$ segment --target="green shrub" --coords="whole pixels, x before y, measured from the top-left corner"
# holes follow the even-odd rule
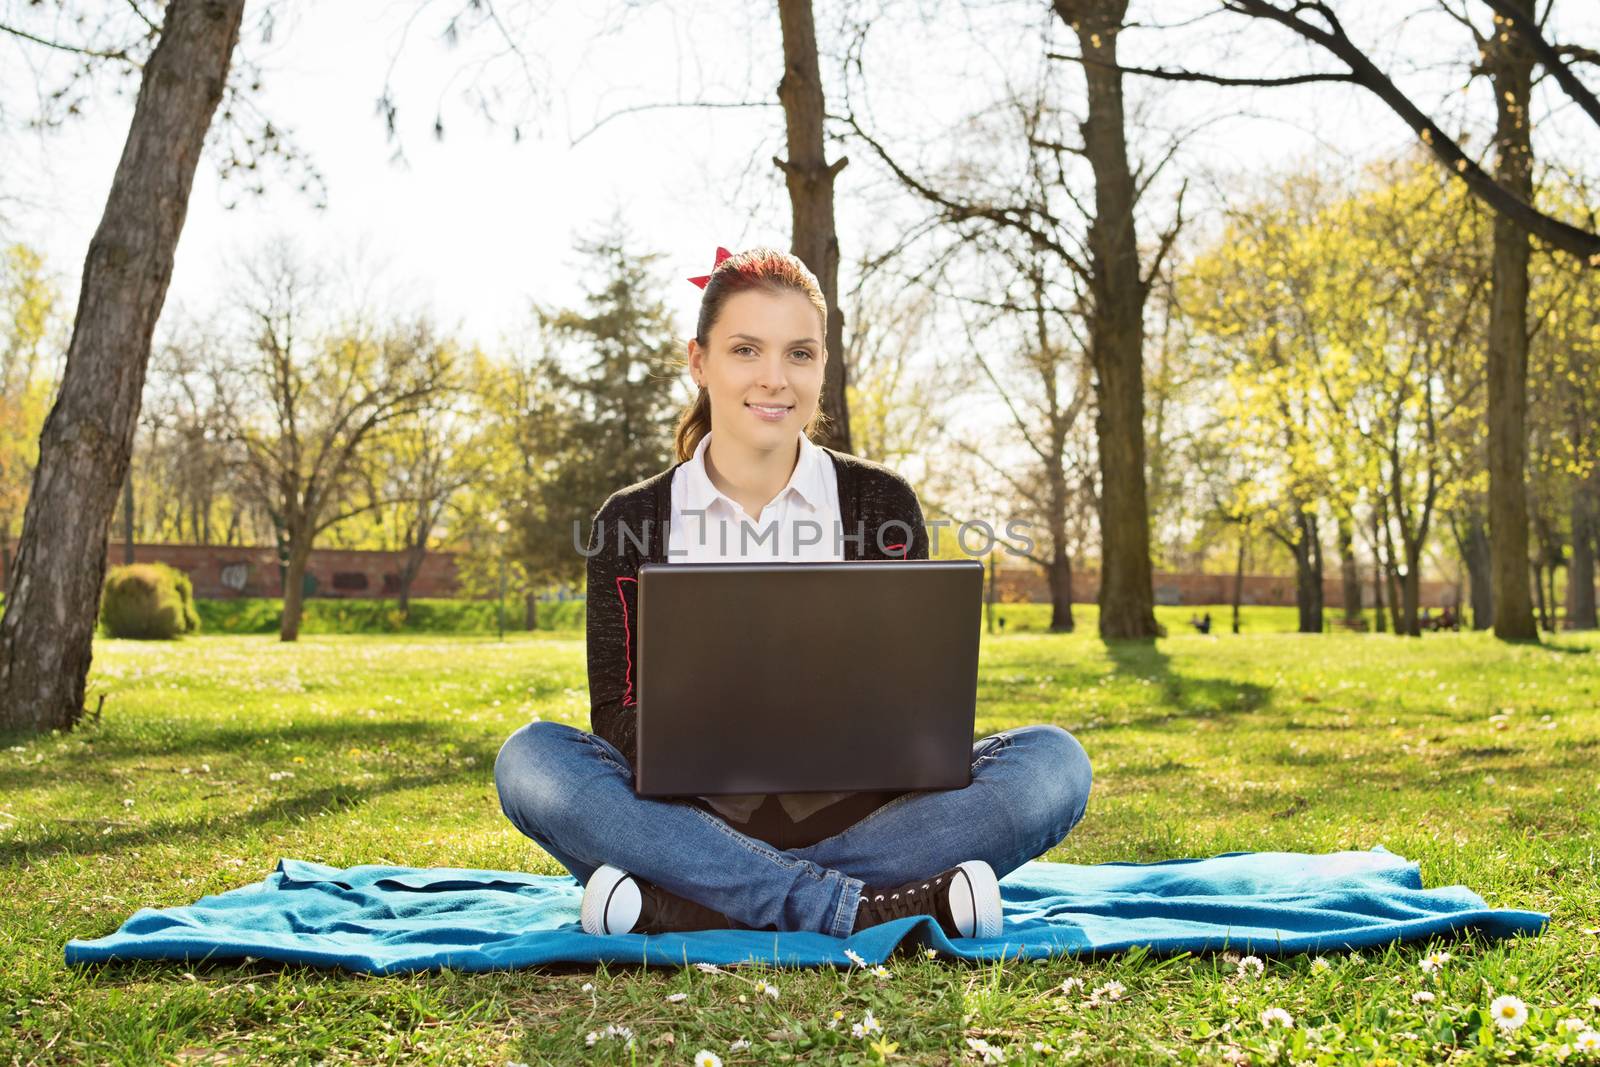
[[[155,563],[114,567],[108,572],[101,599],[100,621],[109,636],[142,639],[170,639],[199,630],[200,620],[194,601],[191,582],[183,572],[164,564]]]
[[[301,634],[457,633],[493,634],[498,626],[495,600],[412,599],[409,620],[401,617],[395,600],[312,598],[304,601]],[[283,604],[278,598],[237,598],[233,599],[202,599],[198,604],[207,634],[274,633],[278,631]],[[539,602],[537,630],[582,632],[585,621],[583,599]],[[508,632],[523,631],[523,603],[507,599],[505,621]]]

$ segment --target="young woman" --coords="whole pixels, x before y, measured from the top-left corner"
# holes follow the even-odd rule
[[[633,792],[636,571],[642,563],[774,557],[785,560],[928,559],[928,541],[915,491],[890,468],[812,443],[824,377],[826,305],[815,278],[795,256],[765,248],[732,255],[720,248],[713,274],[692,280],[704,289],[696,336],[687,344],[688,368],[700,390],[676,428],[676,465],[608,497],[590,526],[586,645],[593,733],[555,722],[535,721],[510,736],[497,757],[495,776],[503,811],[515,826],[563,864],[584,886],[582,928],[596,934],[723,928],[818,931],[839,937],[900,916],[931,914],[950,937],[999,936],[1002,916],[997,878],[1055,846],[1084,815],[1091,786],[1091,766],[1079,742],[1057,725],[1030,725],[986,736],[972,746],[972,784],[959,790],[648,798]]]

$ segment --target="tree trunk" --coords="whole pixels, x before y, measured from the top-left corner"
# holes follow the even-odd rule
[[[1052,564],[1046,569],[1051,593],[1052,611],[1050,630],[1054,632],[1074,632],[1075,622],[1072,612],[1073,582],[1071,559],[1059,542],[1054,552]]]
[[[1546,629],[1552,632],[1558,631],[1560,624],[1560,606],[1556,596],[1556,583],[1555,576],[1558,564],[1552,560],[1548,567],[1546,577],[1547,585],[1546,598],[1548,606],[1548,618]]]
[[[1492,568],[1492,603],[1495,635],[1502,640],[1538,640],[1529,591],[1528,515],[1525,480],[1527,449],[1526,409],[1528,269],[1531,245],[1527,233],[1511,219],[1497,212],[1493,224],[1492,289],[1487,357],[1487,429],[1489,484],[1488,497]],[[1518,33],[1502,32],[1492,42],[1487,64],[1495,90],[1497,117],[1495,149],[1497,183],[1525,203],[1533,203],[1529,106],[1533,56]],[[1535,16],[1533,0],[1507,0],[1531,19]]]
[[[1323,565],[1317,519],[1309,512],[1300,509],[1295,517],[1300,539],[1293,545],[1296,570],[1296,602],[1299,619],[1299,633],[1321,633],[1324,627],[1323,608]]]
[[[425,545],[413,545],[408,548],[398,575],[398,609],[402,619],[409,619],[411,589],[418,574],[426,553]]]
[[[284,574],[283,607],[280,623],[280,641],[285,642],[295,642],[298,638],[303,614],[304,594],[304,580],[311,551],[311,536],[307,535],[303,537],[296,536],[291,539],[289,556]]]
[[[1408,635],[1420,637],[1421,631],[1419,612],[1420,608],[1420,559],[1422,552],[1422,545],[1406,547],[1406,571],[1401,586],[1404,626],[1403,632],[1397,626],[1397,632],[1402,632]]]
[[[1340,557],[1342,594],[1343,601],[1342,613],[1345,620],[1353,622],[1362,618],[1362,602],[1361,581],[1354,546],[1354,532],[1350,518],[1340,518],[1337,527],[1338,548]]]
[[[1391,556],[1386,560],[1384,570],[1390,604],[1394,635],[1401,636],[1411,633],[1410,621],[1405,617],[1401,588],[1402,586],[1398,566]]]
[[[1247,527],[1241,524],[1238,550],[1232,592],[1232,632],[1238,635],[1241,631],[1241,608],[1248,541]]]
[[[1596,491],[1595,478],[1591,477],[1574,485],[1571,506],[1572,545],[1567,575],[1567,615],[1569,629],[1592,630],[1598,628],[1595,582],[1595,561],[1596,541],[1600,534],[1600,492]]]
[[[1055,0],[1055,12],[1075,33],[1086,61],[1087,109],[1081,128],[1085,152],[1095,177],[1095,216],[1089,229],[1091,313],[1087,340],[1095,373],[1096,421],[1101,477],[1101,570],[1099,631],[1103,638],[1151,638],[1162,632],[1155,619],[1145,464],[1143,361],[1145,283],[1142,277],[1134,215],[1137,194],[1127,155],[1122,75],[1117,65],[1117,43],[1127,5],[1126,0]]]
[[[222,94],[243,11],[243,0],[170,0],[158,44],[145,65],[132,121],[103,214],[86,256],[73,331],[58,395],[41,433],[39,457],[26,510],[13,587],[0,628],[0,729],[70,729],[81,716],[110,525],[129,464],[154,326],[163,305],[195,171],[208,126]]]
[[[788,160],[774,158],[773,162],[784,173],[791,201],[792,250],[814,273],[828,305],[825,343],[828,356],[824,370],[821,406],[826,418],[820,427],[821,443],[845,453],[852,450],[846,391],[848,372],[843,353],[843,319],[837,281],[840,251],[836,230],[833,193],[836,176],[849,162],[843,155],[831,164],[826,162],[824,140],[825,106],[811,0],[779,0],[778,5],[786,69],[777,90],[785,114]]]
[[[524,630],[531,632],[538,629],[538,605],[535,593],[530,590],[524,593]]]
[[[1481,515],[1475,512],[1467,518],[1465,530],[1458,530],[1457,538],[1458,548],[1468,572],[1472,621],[1471,625],[1474,630],[1487,630],[1492,624],[1492,561],[1490,544],[1485,523]]]
[[[1539,627],[1545,630],[1551,629],[1544,592],[1544,568],[1542,560],[1535,560],[1530,564],[1533,591],[1535,616]]]
[[[1373,585],[1375,618],[1374,619],[1374,633],[1387,633],[1388,627],[1383,577],[1384,570],[1380,559],[1375,557],[1374,564]]]

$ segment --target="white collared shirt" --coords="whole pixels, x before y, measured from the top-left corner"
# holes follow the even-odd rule
[[[801,562],[844,560],[837,471],[831,458],[803,433],[799,434],[799,457],[787,485],[753,518],[712,483],[704,459],[712,435],[708,432],[698,443],[694,455],[674,472],[671,488],[672,504],[667,544],[667,563],[710,562],[733,560]],[[851,794],[847,792],[778,794],[780,804],[795,822]],[[737,822],[746,822],[765,794],[735,794],[700,797],[714,808]]]
[[[671,484],[672,506],[667,544],[667,561],[673,563],[737,560],[793,562],[843,560],[842,525],[836,469],[827,454],[801,432],[797,463],[786,486],[763,508],[759,516],[751,517],[738,503],[715,487],[706,470],[705,457],[712,436],[709,432],[699,442],[693,456],[676,470]]]

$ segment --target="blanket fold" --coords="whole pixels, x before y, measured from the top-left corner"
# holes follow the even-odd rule
[[[573,878],[502,871],[362,865],[343,869],[286,858],[264,880],[177,907],[139,910],[107,937],[66,942],[68,964],[131,960],[202,961],[250,957],[380,974],[448,968],[474,972],[556,963],[731,964],[761,962],[781,966],[851,965],[846,949],[873,963],[883,962],[900,946],[932,948],[944,956],[973,960],[1109,953],[1142,946],[1160,955],[1228,949],[1265,955],[1354,949],[1474,930],[1493,938],[1540,932],[1549,918],[1538,912],[1493,908],[1464,885],[1423,889],[1419,866],[1377,845],[1371,851],[1229,853],[1201,859],[1083,865],[1030,861],[1000,881],[1006,919],[1000,938],[950,940],[931,917],[897,919],[841,940],[821,933],[736,930],[596,937],[583,933],[578,920],[582,889]]]

